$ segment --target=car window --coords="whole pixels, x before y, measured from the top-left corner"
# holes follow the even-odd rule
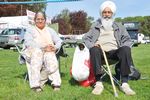
[[[19,35],[21,34],[21,29],[10,29],[8,35],[16,35],[14,34]]]
[[[20,31],[16,31],[15,35],[16,33],[18,36],[21,32]]]
[[[15,31],[13,30],[9,30],[8,35],[14,35],[15,33]]]
[[[26,32],[26,29],[23,29],[24,32]]]
[[[21,33],[24,34],[26,30],[27,29],[6,29],[2,31],[1,34],[2,35],[21,35]]]
[[[19,35],[20,33],[21,35],[21,29],[17,29],[19,30],[15,30],[15,34]]]
[[[7,35],[8,33],[8,29],[6,29],[2,31],[1,35]]]

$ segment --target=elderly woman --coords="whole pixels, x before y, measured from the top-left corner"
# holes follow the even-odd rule
[[[55,91],[60,89],[61,81],[59,70],[58,62],[56,56],[56,50],[60,48],[62,40],[58,37],[57,33],[52,29],[46,26],[46,17],[45,13],[39,12],[38,11],[35,15],[34,22],[35,20],[35,26],[33,26],[29,27],[26,34],[25,33],[24,42],[25,48],[23,52],[26,57],[27,62],[27,66],[29,78],[30,88],[37,92],[43,91],[42,90],[42,88],[45,82],[49,79],[50,79],[52,85]]]

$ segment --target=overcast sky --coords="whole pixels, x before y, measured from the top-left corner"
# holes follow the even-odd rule
[[[80,1],[70,2],[48,3],[46,13],[48,16],[52,18],[52,17],[57,15],[58,14],[64,9],[66,8],[70,10],[68,11],[74,11],[85,10],[83,11],[87,12],[88,16],[90,16],[94,17],[95,20],[99,18],[99,12],[100,4],[104,1],[106,0],[84,0]],[[111,0],[114,1],[116,4],[117,8],[116,17],[123,17],[121,18],[132,16],[150,16],[150,1],[148,0]]]

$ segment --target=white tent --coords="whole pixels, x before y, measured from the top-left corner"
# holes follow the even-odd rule
[[[10,17],[0,17],[0,31],[6,28],[14,28],[23,27],[27,27],[28,23],[28,17],[26,16],[14,16]]]

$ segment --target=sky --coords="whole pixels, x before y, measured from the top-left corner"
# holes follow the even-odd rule
[[[46,10],[46,14],[51,18],[52,18],[57,15],[60,14],[63,9],[69,9],[70,13],[71,12],[82,10],[85,11],[88,15],[89,16],[94,17],[95,20],[99,18],[100,17],[99,13],[99,9],[102,2],[107,1],[105,0],[81,0],[83,1],[66,2],[62,2],[48,3]],[[119,17],[123,18],[126,17],[143,16],[150,16],[150,2],[147,2],[150,0],[111,0],[116,3],[117,8],[116,15],[115,17]]]

